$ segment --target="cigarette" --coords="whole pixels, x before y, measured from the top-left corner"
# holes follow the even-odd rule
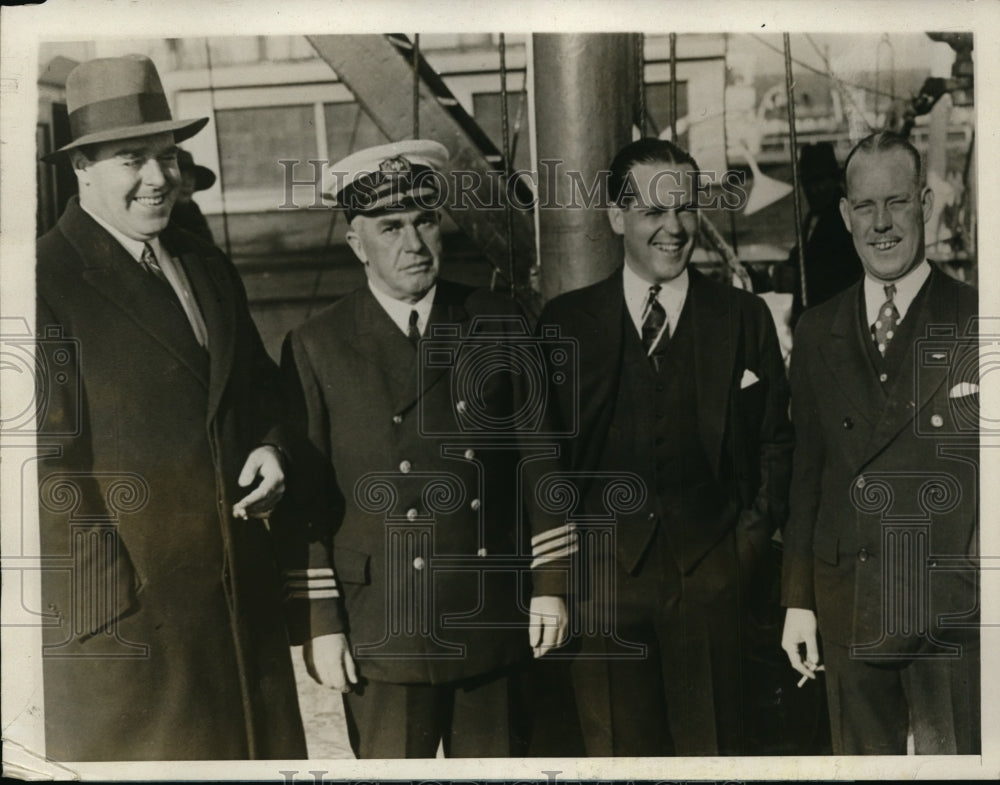
[[[800,688],[806,683],[809,678],[807,675],[803,675],[797,684],[797,687]],[[813,673],[821,671],[825,671],[825,666],[820,665],[814,669]]]

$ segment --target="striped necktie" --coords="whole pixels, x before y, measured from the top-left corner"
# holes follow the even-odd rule
[[[665,310],[658,300],[658,295],[662,287],[658,284],[650,287],[648,296],[644,308],[644,316],[641,330],[642,342],[648,357],[656,370],[659,370],[659,357],[656,351],[658,344],[658,339],[663,331],[667,319]]]

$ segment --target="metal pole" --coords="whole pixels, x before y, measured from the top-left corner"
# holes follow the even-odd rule
[[[420,139],[419,108],[420,97],[419,92],[420,79],[419,72],[420,46],[420,34],[416,33],[413,40],[412,53],[413,79],[412,108],[413,130],[413,139]]]
[[[637,61],[636,66],[638,82],[637,83],[637,101],[638,127],[640,131],[640,136],[644,138],[647,134],[647,115],[645,81],[644,68],[645,64],[644,41],[644,33],[638,33],[636,50],[637,56]]]
[[[677,135],[677,87],[676,64],[676,33],[670,33],[669,38],[670,89],[669,89],[671,141],[675,144],[680,144]]]
[[[508,277],[510,293],[512,297],[516,294],[515,267],[513,240],[512,206],[510,202],[510,195],[513,191],[511,151],[509,122],[507,76],[505,34],[499,33],[499,54],[502,132],[502,151],[504,174],[503,182],[506,196],[504,200],[505,218],[505,227],[507,242]]]
[[[795,115],[792,64],[790,49],[790,38],[788,33],[783,33],[783,39],[786,95],[787,99],[793,185],[793,194],[795,229],[798,248],[801,298],[802,308],[808,307],[805,259],[804,238],[802,228],[802,209],[800,191],[800,177],[798,168],[797,147],[797,136],[795,124]]]
[[[636,104],[636,72],[635,34],[533,34],[534,73],[534,95],[539,203],[539,234],[541,286],[544,299],[593,283],[608,275],[622,263],[622,242],[611,230],[606,216],[607,169],[616,152],[631,141]]]

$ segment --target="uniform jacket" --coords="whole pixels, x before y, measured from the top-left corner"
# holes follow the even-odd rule
[[[304,537],[287,549],[290,597],[301,600],[292,627],[301,638],[346,631],[364,678],[390,682],[440,683],[482,674],[518,660],[527,652],[526,607],[515,558],[524,550],[516,490],[517,454],[508,421],[517,393],[503,354],[521,323],[510,301],[494,294],[439,280],[430,317],[418,352],[366,288],[355,291],[288,334],[281,362],[292,425],[307,437],[294,451],[296,471],[285,513]],[[481,345],[468,337],[485,329],[494,335]]]
[[[922,300],[916,300],[902,323],[912,320],[913,340],[884,396],[864,343],[861,282],[803,316],[796,332],[791,371],[794,421],[797,435],[790,518],[785,534],[783,605],[816,610],[823,638],[844,645],[875,645],[869,652],[887,656],[928,650],[963,633],[943,616],[963,616],[976,607],[975,572],[969,559],[977,553],[978,340],[965,334],[977,307],[976,291],[933,269]],[[931,605],[915,598],[914,591],[927,591]],[[918,583],[908,566],[922,575]],[[974,626],[974,615],[964,620]]]
[[[198,345],[180,309],[152,289],[150,275],[72,199],[57,226],[37,242],[38,365],[50,381],[42,413],[38,463],[45,627],[44,677],[48,755],[60,760],[303,757],[305,750],[281,605],[280,582],[265,524],[232,520],[230,506],[247,492],[235,484],[246,455],[263,441],[281,445],[276,422],[277,370],[260,343],[237,272],[219,250],[186,233],[166,230],[160,240],[184,268],[209,330],[209,353]]]
[[[684,309],[690,308],[695,340],[695,364],[692,370],[699,396],[696,415],[699,435],[718,482],[730,501],[726,512],[682,544],[676,558],[683,571],[690,571],[713,546],[736,527],[743,544],[760,553],[786,513],[792,436],[787,417],[787,383],[773,323],[764,302],[749,293],[715,283],[690,267],[690,284]],[[562,337],[577,341],[579,356],[579,389],[555,388],[553,419],[565,418],[578,402],[579,434],[565,445],[566,466],[575,473],[595,468],[606,439],[623,368],[623,329],[632,329],[625,307],[621,269],[599,283],[557,297],[547,305],[540,319],[541,330],[557,325]],[[617,557],[626,572],[637,568],[658,524],[650,503],[618,518],[616,529]]]

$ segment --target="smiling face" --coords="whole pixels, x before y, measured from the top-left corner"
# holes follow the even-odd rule
[[[693,253],[698,232],[698,216],[695,191],[695,170],[686,163],[637,163],[630,169],[630,181],[635,198],[628,198],[622,206],[612,206],[609,210],[609,220],[613,230],[624,238],[626,264],[641,278],[651,284],[663,283],[677,277],[686,267]]]
[[[354,217],[346,237],[354,253],[365,265],[367,276],[376,288],[394,298],[409,303],[417,303],[434,284],[438,274],[442,249],[439,217],[436,211],[413,208],[380,212],[373,215],[358,215]]]
[[[879,281],[892,282],[904,276],[924,259],[924,224],[930,216],[932,205],[932,194],[929,188],[920,188],[919,175],[910,156],[900,148],[872,152],[858,152],[851,160],[846,174],[847,194],[840,202],[840,210],[844,221],[853,238],[854,245],[868,274]]]
[[[170,132],[143,137],[102,143],[90,147],[89,157],[79,153],[73,157],[74,167],[79,182],[81,204],[92,213],[125,235],[136,240],[145,241],[157,236],[167,224],[179,188],[180,176],[177,161],[177,150]]]

